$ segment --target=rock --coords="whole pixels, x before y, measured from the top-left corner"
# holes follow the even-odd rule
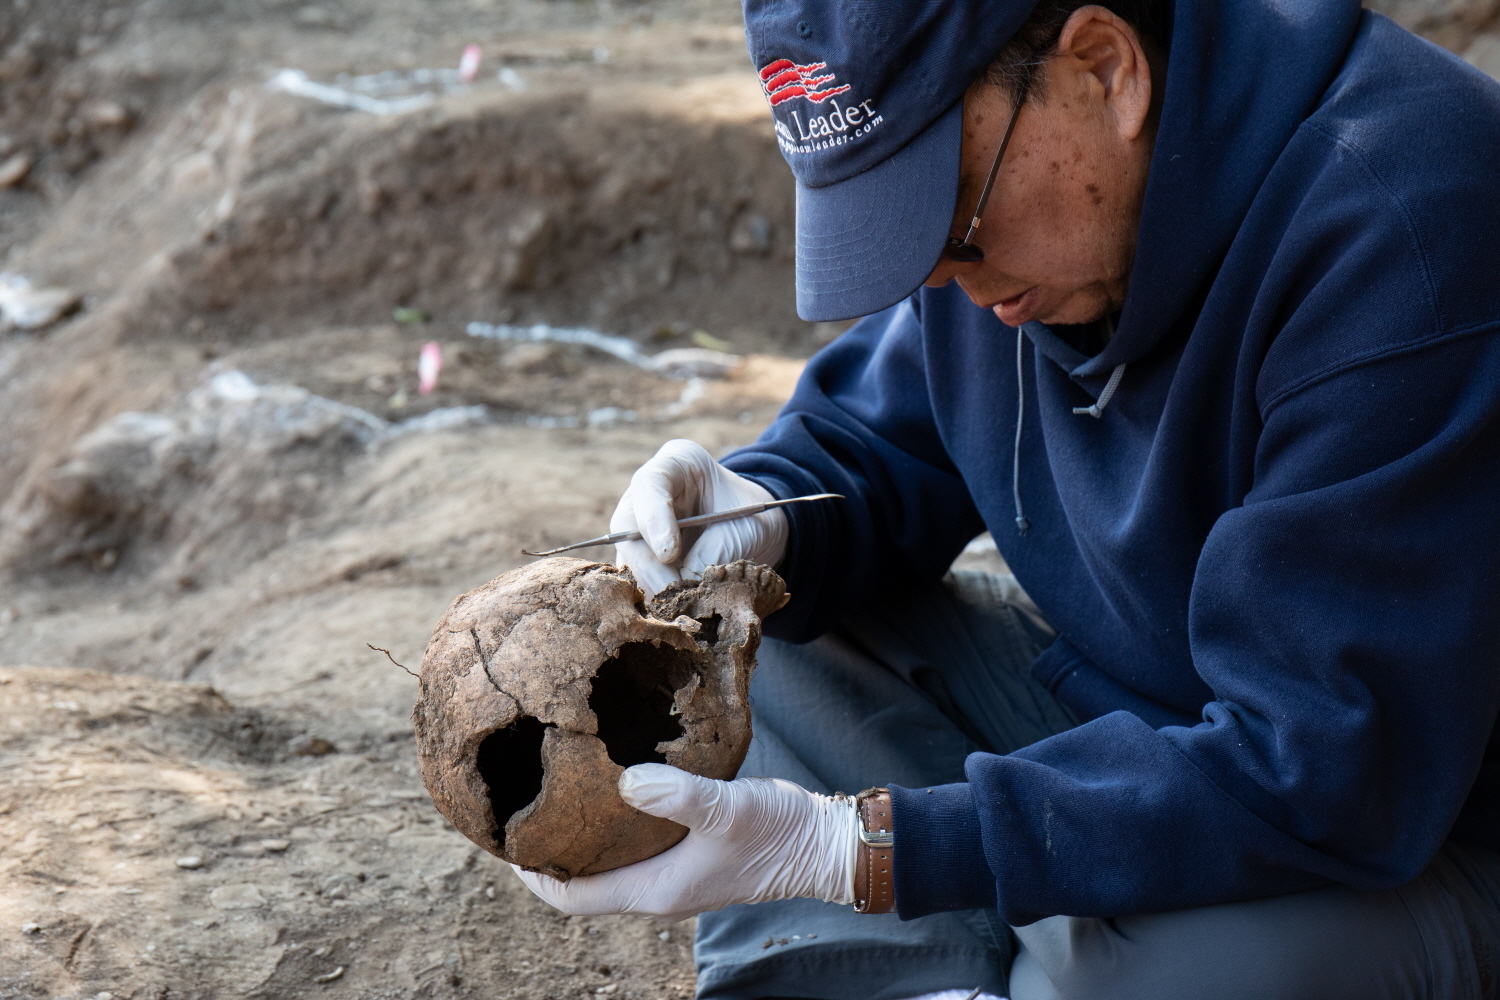
[[[326,899],[344,899],[360,887],[360,880],[356,876],[341,873],[326,877],[319,887],[318,893]]]
[[[169,413],[120,412],[73,443],[24,501],[20,516],[0,518],[0,565],[23,572],[48,565],[83,564],[101,573],[122,566],[134,571],[161,571],[165,579],[189,581],[187,586],[211,584],[210,566],[251,562],[286,539],[289,527],[321,507],[328,483],[341,475],[345,463],[385,432],[390,425],[366,411],[317,396],[292,385],[258,385],[239,370],[220,371],[185,396]]]
[[[23,934],[32,935],[39,933],[41,929],[41,925],[33,922],[22,923],[20,930]]]
[[[0,189],[8,189],[22,182],[29,174],[33,164],[30,156],[24,153],[17,153],[4,160],[0,165]]]
[[[117,128],[129,124],[131,117],[126,108],[117,102],[109,100],[101,100],[87,106],[84,111],[84,116],[90,123],[100,127],[111,128]]]
[[[34,288],[29,280],[19,275],[0,273],[0,318],[20,329],[39,329],[50,325],[76,309],[82,300],[78,292],[62,288]]]
[[[336,752],[336,746],[326,739],[310,734],[302,734],[289,740],[287,746],[289,752],[298,756],[324,756]]]
[[[211,905],[218,909],[227,910],[256,909],[267,904],[256,884],[240,883],[220,886],[211,891],[209,898]]]
[[[686,828],[632,809],[618,797],[617,780],[625,766],[662,761],[709,778],[733,778],[751,741],[748,689],[763,618],[786,603],[784,583],[771,569],[743,561],[706,570],[703,580],[672,585],[643,609],[641,594],[628,570],[571,558],[552,558],[512,571],[457,599],[432,634],[421,669],[421,692],[413,713],[422,778],[439,810],[464,835],[501,859],[562,879],[614,869],[656,855],[681,840]]]
[[[202,868],[205,863],[204,859],[200,856],[196,855],[188,855],[176,859],[175,863],[177,867],[187,870],[196,870]]]
[[[258,842],[262,848],[269,852],[276,853],[283,852],[289,849],[292,841],[284,839],[264,839]]]

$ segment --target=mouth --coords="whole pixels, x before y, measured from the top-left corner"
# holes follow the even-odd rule
[[[989,307],[1002,322],[1010,326],[1019,326],[1033,318],[1038,304],[1039,290],[1036,285],[1015,296],[995,302]]]

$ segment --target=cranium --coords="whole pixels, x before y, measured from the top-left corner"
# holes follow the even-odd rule
[[[630,571],[571,558],[551,558],[505,574],[456,600],[432,635],[421,668],[421,693],[413,713],[422,778],[440,812],[476,844],[509,862],[562,879],[609,870],[648,858],[674,845],[687,833],[679,824],[639,812],[619,798],[616,781],[625,767],[639,763],[664,762],[707,777],[731,779],[744,759],[751,736],[748,689],[763,618],[786,602],[784,582],[772,569],[743,561],[707,569],[701,581],[674,584],[645,606]]]

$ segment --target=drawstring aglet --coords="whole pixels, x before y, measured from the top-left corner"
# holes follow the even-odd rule
[[[1121,364],[1113,370],[1109,379],[1098,399],[1093,405],[1086,407],[1075,407],[1071,409],[1074,415],[1088,415],[1096,419],[1101,419],[1104,409],[1108,406],[1120,383],[1126,368],[1126,364]]]

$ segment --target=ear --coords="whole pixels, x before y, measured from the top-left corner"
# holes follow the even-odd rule
[[[1151,72],[1149,63],[1134,27],[1102,6],[1090,5],[1077,9],[1064,25],[1054,57],[1048,62],[1049,81],[1070,81],[1103,104],[1121,138],[1129,142],[1141,135],[1149,116],[1152,94]]]

